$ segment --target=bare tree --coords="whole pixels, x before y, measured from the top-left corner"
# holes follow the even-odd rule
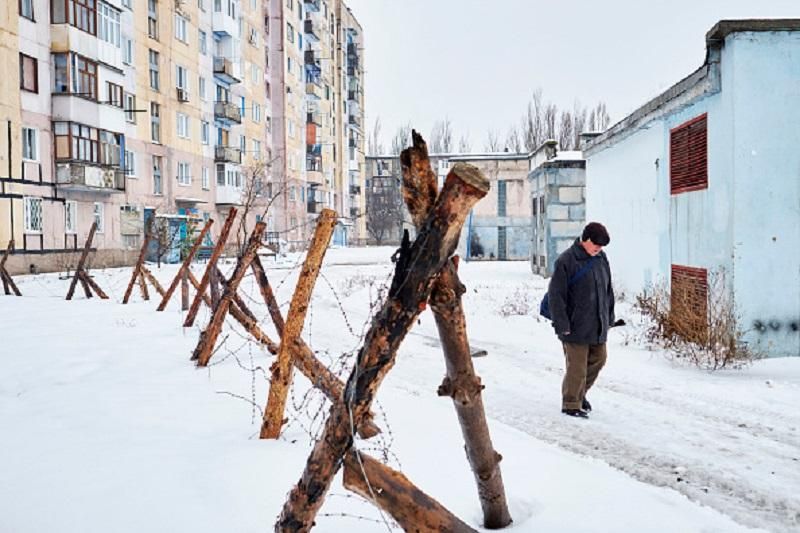
[[[553,103],[548,103],[544,109],[543,115],[544,137],[543,141],[557,138],[557,123],[558,109]]]
[[[558,142],[559,149],[564,150],[570,150],[575,149],[573,129],[574,125],[572,113],[568,111],[561,111],[560,115],[557,140]]]
[[[402,227],[403,219],[403,211],[399,193],[390,192],[388,195],[374,195],[368,203],[366,209],[366,229],[380,247],[384,241],[392,238],[395,234],[399,234]]]
[[[501,150],[501,142],[496,131],[490,129],[487,134],[487,138],[484,146],[486,151],[491,152],[496,152]]]
[[[528,103],[525,114],[522,119],[521,134],[522,140],[526,150],[530,152],[539,147],[545,139],[543,119],[544,111],[544,106],[542,92],[542,88],[538,88],[533,92],[531,100]]]
[[[521,153],[523,150],[523,144],[522,139],[520,135],[519,130],[516,126],[511,126],[507,134],[506,141],[506,148],[511,151],[515,153]]]
[[[573,107],[573,142],[572,144],[574,149],[580,149],[580,135],[585,131],[587,120],[587,110],[577,100]]]
[[[368,138],[368,144],[367,148],[369,155],[382,155],[384,152],[384,148],[380,141],[381,124],[380,117],[377,116],[369,133]]]
[[[471,152],[472,147],[471,146],[471,141],[468,134],[465,134],[460,137],[458,145],[458,153],[465,154]]]
[[[412,128],[410,124],[406,124],[399,127],[392,139],[391,148],[391,154],[399,156],[400,152],[412,143],[411,136]]]
[[[445,119],[435,122],[430,137],[429,147],[430,153],[450,153],[453,146],[453,140],[452,125],[449,118],[445,116]]]

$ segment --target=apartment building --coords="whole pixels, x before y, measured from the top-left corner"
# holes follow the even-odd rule
[[[15,272],[59,269],[71,261],[96,221],[95,263],[110,266],[132,263],[140,247],[145,226],[152,223],[167,229],[175,242],[166,260],[178,260],[179,242],[210,217],[219,220],[207,241],[213,243],[231,206],[246,214],[239,236],[267,215],[271,237],[302,247],[313,230],[313,221],[323,206],[336,208],[346,221],[358,200],[360,172],[347,170],[349,161],[363,158],[363,137],[357,129],[346,130],[349,115],[360,125],[364,110],[347,102],[348,73],[360,79],[361,69],[347,50],[361,30],[348,8],[339,2],[283,0],[17,0],[0,8],[0,57],[13,67],[0,83],[0,106],[4,123],[0,133],[0,246],[15,240],[9,267]]]

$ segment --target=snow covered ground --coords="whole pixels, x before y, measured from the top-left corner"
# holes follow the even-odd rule
[[[187,359],[208,316],[204,309],[194,328],[183,329],[178,294],[164,313],[155,313],[156,301],[142,302],[137,291],[127,307],[120,303],[131,269],[92,271],[112,300],[63,300],[69,283],[54,274],[16,277],[24,298],[0,297],[0,532],[253,532],[270,530],[288,491],[298,478],[328,407],[299,375],[290,398],[291,420],[279,442],[258,441],[258,418],[267,393],[266,371],[273,360],[236,327],[228,326],[209,369],[197,370]],[[800,528],[800,358],[761,361],[744,370],[710,373],[675,365],[636,344],[635,325],[611,331],[608,364],[589,396],[595,408],[590,420],[576,420],[560,415],[561,348],[551,329],[534,311],[547,282],[530,274],[526,263],[461,263],[471,344],[488,350],[489,355],[474,362],[486,386],[484,395],[495,447],[505,457],[501,465],[514,521],[513,531],[609,532],[613,531],[720,532],[756,530],[795,531]],[[435,395],[445,369],[433,319],[427,311],[403,344],[396,364],[381,389],[376,407],[384,434],[358,448],[385,460],[467,522],[480,527],[480,508],[451,402]],[[345,378],[352,359],[341,356],[357,349],[384,284],[391,276],[390,248],[329,250],[304,331],[307,342]],[[319,517],[316,531],[386,532],[388,526],[373,506],[344,490],[338,477]],[[292,256],[264,263],[286,310],[302,257]],[[269,334],[275,334],[250,276],[241,291]],[[164,285],[170,281],[176,266],[152,270]],[[619,316],[635,318],[623,301]]]

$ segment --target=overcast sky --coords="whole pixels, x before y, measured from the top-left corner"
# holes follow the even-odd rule
[[[468,133],[474,151],[483,150],[488,130],[496,130],[504,139],[509,126],[519,122],[534,88],[541,87],[545,99],[570,109],[576,100],[587,106],[604,100],[613,121],[617,121],[703,64],[705,53],[704,35],[719,19],[744,18],[800,18],[800,0],[575,0],[568,2],[533,0],[346,0],[364,29],[365,98],[368,130],[380,116],[383,141],[387,147],[398,126],[409,122],[427,137],[434,122],[448,115],[454,125],[455,143],[462,133]]]

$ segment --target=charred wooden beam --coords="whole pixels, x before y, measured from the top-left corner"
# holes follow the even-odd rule
[[[85,262],[91,247],[91,244],[97,228],[97,223],[93,222],[89,233],[77,267],[68,291],[66,298],[66,300],[72,300],[77,283],[80,281],[82,284],[87,297],[91,297],[91,292],[83,279],[80,275],[84,268]]]
[[[213,219],[208,219],[204,225],[199,236],[198,236],[189,252],[182,262],[181,266],[173,279],[156,311],[163,311],[167,305],[178,285],[183,277],[185,271],[190,269],[190,265],[205,236],[213,223]]]
[[[131,295],[135,283],[138,278],[140,281],[140,289],[145,300],[149,300],[149,297],[142,273],[142,269],[148,247],[150,240],[150,233],[145,230],[145,237],[138,258],[133,270],[131,278],[125,292],[122,303],[127,304]]]

